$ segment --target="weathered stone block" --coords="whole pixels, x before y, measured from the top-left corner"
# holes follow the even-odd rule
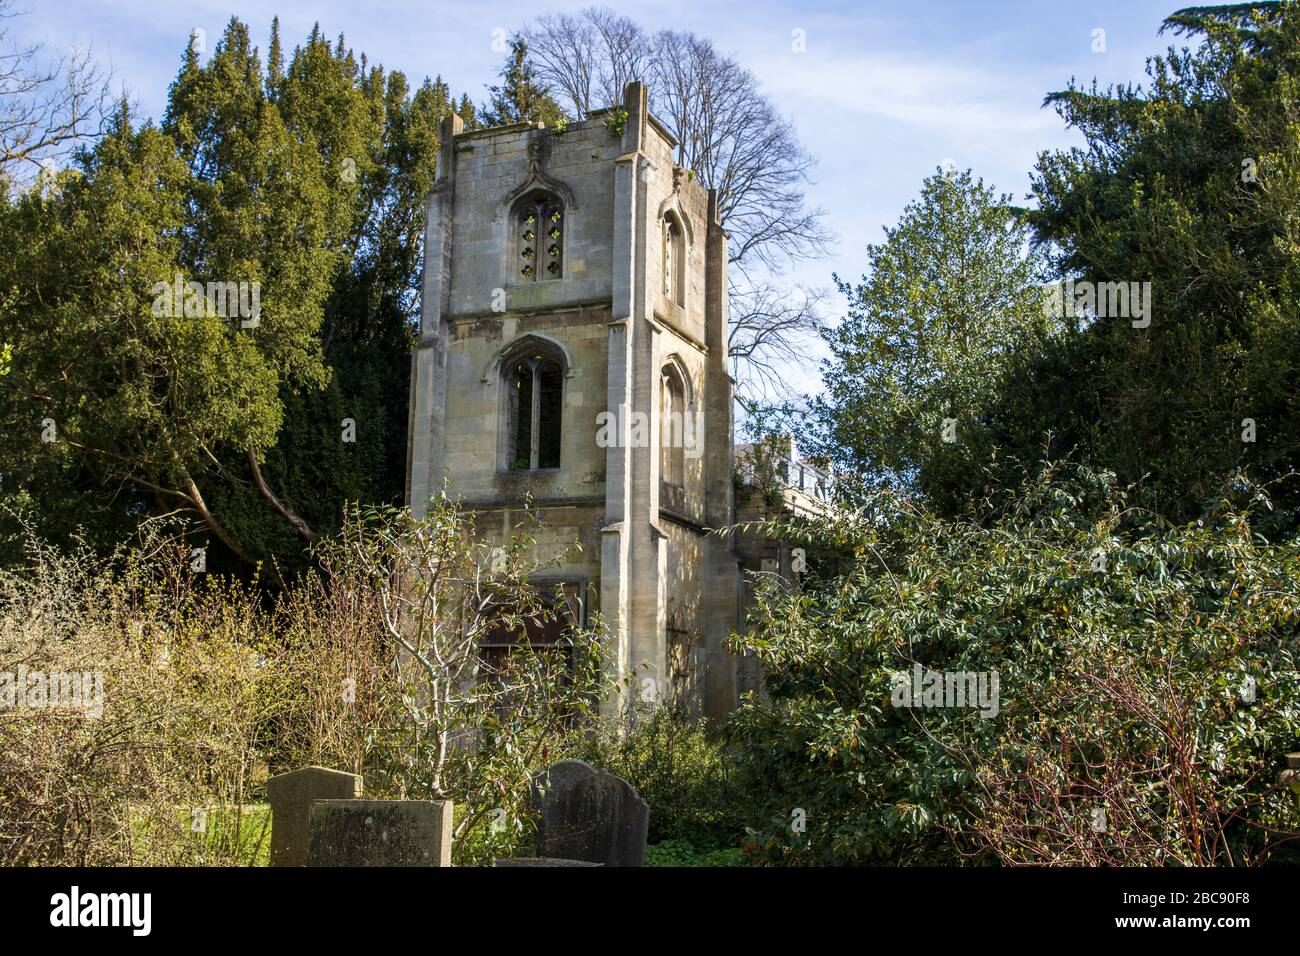
[[[310,812],[313,801],[323,799],[359,799],[363,794],[363,778],[359,775],[322,767],[312,766],[271,777],[267,783],[268,798],[272,809],[272,829],[270,855],[270,866],[307,866]]]
[[[324,867],[407,866],[430,867],[450,867],[451,860],[452,803],[447,801],[319,800],[312,805],[308,859],[308,865]]]
[[[648,832],[649,806],[626,781],[577,760],[565,760],[536,776],[533,783],[533,805],[538,818],[537,852],[539,857],[567,859],[608,865],[637,867],[643,865]]]

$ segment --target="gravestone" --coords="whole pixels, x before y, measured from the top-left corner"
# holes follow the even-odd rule
[[[385,800],[344,800],[316,800],[311,807],[308,865],[324,867],[384,867],[388,866],[451,867],[452,805],[451,801]]]
[[[537,817],[537,857],[591,862],[611,866],[638,867],[643,865],[648,832],[649,806],[626,781],[577,760],[566,760],[537,775],[533,781],[533,804]]]
[[[310,812],[312,801],[322,799],[360,799],[363,793],[363,778],[359,775],[317,766],[311,766],[270,778],[267,782],[268,797],[272,810],[272,827],[270,857],[270,866],[307,866]]]

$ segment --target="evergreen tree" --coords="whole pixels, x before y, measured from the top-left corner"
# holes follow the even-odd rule
[[[13,306],[4,312],[4,338],[14,343],[15,367],[4,388],[5,452],[6,498],[38,508],[37,526],[67,532],[81,524],[93,542],[110,548],[134,516],[185,509],[198,517],[205,535],[244,557],[248,555],[207,504],[205,476],[212,452],[225,443],[244,445],[273,439],[278,422],[276,361],[234,323],[209,310],[205,297],[182,286],[177,307],[175,276],[185,283],[208,278],[186,261],[193,178],[170,137],[150,126],[135,130],[123,106],[105,138],[80,161],[80,176],[67,175],[52,199],[29,192],[12,211],[5,232],[13,258],[5,258],[5,285],[16,290]]]
[[[1087,148],[1043,155],[1033,184],[1039,207],[1031,219],[1059,274],[1090,282],[1150,282],[1152,310],[1147,328],[1111,317],[1084,324],[1041,361],[1028,365],[997,413],[1023,435],[1055,429],[1058,445],[1114,469],[1123,481],[1147,480],[1156,506],[1173,518],[1192,516],[1238,468],[1260,481],[1281,480],[1272,490],[1280,527],[1296,525],[1300,490],[1288,475],[1300,469],[1300,413],[1293,398],[1300,388],[1300,249],[1295,241],[1300,204],[1300,150],[1293,119],[1300,111],[1300,12],[1291,4],[1241,4],[1181,11],[1166,22],[1166,28],[1202,39],[1201,45],[1150,59],[1147,87],[1100,90],[1073,85],[1048,99],[1087,138]]]
[[[480,125],[478,121],[476,108],[474,104],[467,94],[463,94],[459,104],[455,112],[460,116],[464,123],[464,127],[466,131],[477,129]]]
[[[267,75],[267,84],[268,90],[274,97],[284,77],[284,59],[281,44],[278,15],[272,20],[272,31],[268,54]]]
[[[1026,253],[1027,231],[1008,204],[1010,196],[998,196],[968,172],[933,175],[924,181],[919,198],[908,204],[897,227],[886,229],[886,242],[868,247],[869,272],[856,288],[836,277],[839,291],[849,299],[849,314],[840,325],[824,334],[833,357],[824,365],[825,394],[814,406],[823,431],[822,453],[837,465],[864,476],[872,486],[900,486],[921,492],[944,506],[959,508],[990,451],[990,437],[979,413],[996,393],[1013,351],[1042,341],[1050,330],[1044,312],[1038,261]]]
[[[400,502],[403,494],[408,365],[420,275],[423,201],[434,182],[438,123],[450,105],[445,84],[427,82],[413,93],[402,75],[364,67],[343,44],[328,44],[318,27],[284,69],[275,27],[265,70],[242,24],[233,19],[206,66],[186,47],[161,128],[134,128],[124,106],[109,134],[47,193],[33,192],[0,209],[0,287],[14,291],[0,302],[0,341],[12,346],[11,372],[0,381],[0,500],[23,507],[39,529],[60,541],[77,530],[105,550],[151,513],[192,518],[197,541],[214,544],[208,567],[301,566],[309,540],[336,527],[346,501]],[[203,294],[178,311],[159,310],[158,283],[174,284],[256,281],[261,305],[255,323],[214,313]],[[41,422],[54,421],[59,441],[43,443]],[[343,441],[344,418],[354,422],[356,443]]]
[[[537,78],[535,69],[529,60],[526,41],[517,34],[511,41],[511,50],[501,71],[502,84],[489,88],[491,97],[481,110],[480,122],[487,127],[526,122],[541,122],[548,126],[566,118],[564,112]]]

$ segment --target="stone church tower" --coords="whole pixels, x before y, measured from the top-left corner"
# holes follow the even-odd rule
[[[737,703],[737,662],[722,645],[737,619],[742,583],[732,541],[706,532],[733,522],[732,383],[727,370],[727,238],[719,223],[716,196],[674,163],[675,139],[648,111],[645,86],[631,82],[622,103],[560,130],[521,124],[466,133],[455,115],[443,121],[438,181],[427,201],[421,330],[413,355],[407,500],[417,516],[444,486],[475,513],[481,533],[490,540],[509,536],[529,495],[546,528],[542,546],[558,555],[581,543],[548,585],[564,590],[576,616],[602,615],[610,675],[639,696],[680,701],[717,720]]]

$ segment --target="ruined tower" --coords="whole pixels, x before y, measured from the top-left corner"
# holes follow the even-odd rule
[[[443,122],[437,184],[427,200],[421,329],[413,355],[407,500],[417,515],[444,486],[474,512],[486,538],[508,535],[529,495],[547,530],[541,545],[560,555],[576,540],[582,547],[554,576],[579,616],[600,612],[610,676],[642,696],[676,700],[717,720],[736,706],[736,661],[722,646],[737,617],[741,577],[730,539],[706,533],[733,521],[732,383],[727,370],[727,241],[718,219],[717,197],[675,163],[675,139],[649,112],[644,85],[631,82],[621,103],[561,129],[524,124],[467,132],[454,115]]]

